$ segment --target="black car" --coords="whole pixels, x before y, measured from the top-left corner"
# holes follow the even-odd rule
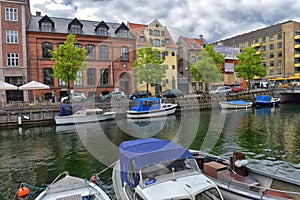
[[[132,100],[136,98],[138,98],[151,97],[152,95],[150,91],[148,91],[148,95],[146,90],[140,90],[142,91],[137,91],[130,96],[130,100]]]
[[[124,92],[120,91],[116,91],[100,97],[99,100],[101,102],[109,101],[114,100],[119,101],[127,99],[126,98],[126,94],[125,96]]]
[[[184,97],[184,93],[181,91],[177,89],[169,89],[165,90],[162,94],[162,97],[170,98],[183,97]]]

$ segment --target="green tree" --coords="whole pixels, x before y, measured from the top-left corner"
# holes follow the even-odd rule
[[[141,82],[145,82],[147,85],[147,94],[148,92],[148,84],[153,84],[151,85],[159,84],[165,76],[165,71],[169,68],[165,65],[161,63],[163,63],[163,61],[160,57],[160,51],[148,45],[148,46],[144,48],[138,49],[137,53],[137,57],[133,64],[133,75],[136,81]]]
[[[191,75],[194,79],[194,80],[198,82],[201,81],[205,83],[205,89],[207,93],[208,91],[208,83],[211,82],[215,82],[220,81],[225,79],[221,73],[221,70],[219,66],[217,66],[223,63],[224,63],[224,57],[221,53],[215,52],[212,45],[207,45],[204,50],[200,52],[200,57],[201,59],[192,66],[190,71]]]
[[[262,66],[262,55],[261,53],[256,51],[255,48],[251,47],[250,48],[246,48],[244,52],[237,56],[239,59],[239,65],[234,67],[235,72],[237,72],[237,77],[244,78],[242,79],[248,80],[248,86],[250,92],[250,81],[254,79],[255,76],[261,77],[265,77],[266,75],[266,68]]]
[[[70,99],[70,86],[71,80],[73,83],[75,79],[76,81],[78,71],[82,71],[86,68],[86,64],[82,62],[87,58],[85,57],[87,57],[85,49],[78,47],[75,46],[76,42],[77,42],[76,37],[74,34],[69,34],[66,39],[67,40],[63,43],[65,44],[60,44],[55,51],[49,50],[52,56],[51,60],[55,61],[55,65],[52,66],[52,67],[54,71],[54,77],[58,78],[62,81],[67,83],[67,90],[68,96]]]

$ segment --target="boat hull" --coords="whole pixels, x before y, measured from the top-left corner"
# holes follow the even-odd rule
[[[107,113],[99,114],[95,114],[79,116],[69,115],[71,116],[55,116],[55,121],[56,125],[62,125],[75,124],[84,123],[97,122],[101,121],[110,120],[114,119],[116,113],[114,112],[105,112]]]
[[[162,104],[162,108],[158,110],[142,111],[127,111],[127,117],[133,119],[151,118],[152,117],[161,117],[174,114],[176,110],[177,104]]]
[[[222,109],[246,109],[251,107],[252,106],[252,102],[238,101],[229,101],[227,102],[221,102],[219,103]]]

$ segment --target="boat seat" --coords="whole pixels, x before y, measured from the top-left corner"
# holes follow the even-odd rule
[[[233,185],[237,185],[244,188],[248,189],[252,189],[254,186],[258,186],[259,184],[260,183],[256,181],[247,177],[243,176],[240,175],[232,172],[228,170],[225,170],[218,172],[218,179]]]
[[[55,200],[82,200],[81,194],[77,194],[75,195],[68,196],[64,197],[58,198]]]
[[[285,193],[278,191],[267,189],[263,192],[264,195],[269,196],[273,196],[287,199],[294,200],[294,198]]]

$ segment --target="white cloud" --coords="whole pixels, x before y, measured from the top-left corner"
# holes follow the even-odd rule
[[[160,0],[158,3],[151,0],[132,0],[128,1],[118,0],[30,0],[31,10],[33,14],[37,11],[41,11],[42,15],[46,15],[54,17],[76,18],[84,20],[89,20],[113,22],[130,22],[147,24],[157,19],[171,31],[177,35],[181,35],[189,37],[198,37],[201,33],[208,42],[212,42],[275,24],[281,22],[289,20],[299,21],[298,8],[298,0],[251,0],[219,0],[215,1],[207,0]]]

